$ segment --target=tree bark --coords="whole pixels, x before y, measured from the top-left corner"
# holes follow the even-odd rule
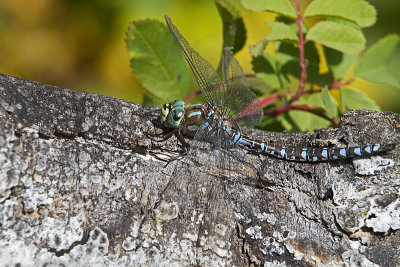
[[[0,265],[42,266],[49,264],[71,266],[108,266],[112,265],[131,266],[195,265],[196,249],[202,246],[180,227],[191,223],[190,218],[175,218],[165,225],[156,220],[148,224],[144,224],[169,181],[171,172],[167,161],[182,152],[182,147],[175,137],[161,141],[151,134],[162,132],[163,128],[159,121],[160,110],[106,96],[82,93],[12,77],[1,74],[0,79]],[[230,246],[227,254],[215,252],[196,262],[203,265],[327,266],[400,266],[400,181],[399,146],[389,152],[365,158],[318,163],[301,163],[284,161],[256,153],[246,152],[246,159],[257,167],[261,186],[239,184],[229,192],[242,198],[225,209],[235,208],[235,216],[230,217],[234,231],[229,238]],[[276,133],[245,129],[251,137],[289,146],[342,145],[399,143],[400,116],[394,113],[358,110],[345,112],[338,128],[316,130],[314,134],[304,133]],[[206,172],[195,178],[202,179]]]

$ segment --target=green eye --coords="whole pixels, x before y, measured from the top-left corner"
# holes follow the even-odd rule
[[[173,120],[176,121],[180,121],[183,115],[183,113],[180,109],[179,111],[175,110],[174,111],[172,115]]]
[[[161,109],[161,114],[160,119],[161,123],[163,123],[164,124],[170,112],[170,104],[164,104]]]
[[[176,100],[169,103],[163,105],[161,109],[161,113],[160,120],[162,124],[166,127],[171,128],[178,128],[181,122],[184,117],[185,112],[184,103],[182,100]]]

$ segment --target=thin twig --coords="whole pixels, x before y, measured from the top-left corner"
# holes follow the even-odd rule
[[[297,16],[296,23],[298,27],[299,38],[299,42],[298,46],[299,50],[299,55],[300,77],[299,86],[298,90],[294,96],[287,101],[281,106],[276,108],[273,112],[273,114],[279,114],[283,112],[281,111],[287,110],[291,104],[292,103],[298,100],[300,97],[304,92],[304,90],[307,78],[307,67],[305,61],[304,48],[306,41],[303,36],[302,28],[303,18],[301,15],[299,0],[295,0],[296,6]]]
[[[264,111],[264,115],[278,115],[285,112],[292,110],[299,110],[309,112],[321,117],[331,122],[332,124],[337,125],[339,124],[339,121],[334,118],[331,118],[324,113],[323,110],[319,109],[307,104],[299,104],[297,105],[288,105],[282,106],[278,108]]]
[[[288,101],[288,105],[295,101],[297,101],[303,93],[305,87],[307,76],[307,67],[305,61],[304,49],[306,41],[304,38],[302,30],[303,18],[301,15],[299,0],[295,0],[297,15],[296,23],[298,27],[299,39],[299,58],[300,64],[299,62],[301,74],[300,75],[300,79],[299,88],[295,95]]]

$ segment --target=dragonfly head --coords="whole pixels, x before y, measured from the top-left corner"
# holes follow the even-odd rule
[[[161,109],[161,114],[160,118],[161,122],[165,127],[172,128],[178,128],[185,114],[184,102],[180,100],[176,100],[174,101],[173,101],[163,105]]]

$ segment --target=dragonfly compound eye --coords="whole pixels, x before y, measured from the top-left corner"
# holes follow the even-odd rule
[[[180,110],[176,111],[178,110],[175,110],[172,115],[174,121],[180,121],[182,118],[184,114],[184,112]]]
[[[162,108],[162,112],[164,113],[168,113],[169,111],[169,104],[164,104]]]
[[[164,104],[161,109],[161,114],[160,118],[162,123],[164,124],[170,112],[170,105],[168,104]]]

